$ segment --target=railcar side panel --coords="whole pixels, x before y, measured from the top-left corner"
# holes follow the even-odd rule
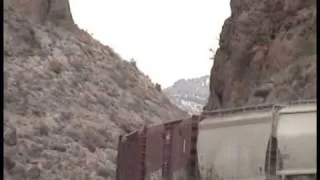
[[[200,123],[199,128],[198,142],[197,144],[200,174],[203,179],[209,178],[214,179],[221,179],[225,180],[230,179],[265,179],[264,171],[265,163],[268,141],[271,135],[271,129],[273,117],[273,108],[266,111],[252,112],[244,112],[219,116],[208,117]]]
[[[172,179],[175,180],[183,179],[187,179],[188,173],[190,153],[191,137],[191,127],[192,123],[191,119],[187,119],[182,121],[178,124],[174,126],[173,130],[172,149],[172,160],[171,158],[172,167],[171,165],[173,176],[172,174]]]
[[[163,154],[164,138],[164,127],[161,123],[161,125],[157,125],[147,128],[146,135],[146,159],[145,163],[146,173],[146,180],[160,180],[162,177]]]
[[[316,162],[317,157],[316,144],[317,128],[316,103],[312,104],[306,104],[289,106],[280,111],[278,121],[277,136],[279,143],[279,152],[278,157],[279,165],[277,173],[286,172],[298,173],[299,171],[304,172],[315,174],[316,172]]]
[[[141,153],[143,149],[141,149],[141,137],[141,131],[137,131],[135,132],[130,134],[122,137],[120,143],[119,141],[118,149],[117,176],[117,180],[129,180],[127,179],[135,180],[139,180],[142,178],[143,174],[141,174],[142,168],[140,164],[138,163],[140,162],[142,158],[142,154]]]

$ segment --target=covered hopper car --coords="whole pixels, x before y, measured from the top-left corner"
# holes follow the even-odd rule
[[[316,175],[316,100],[296,102],[284,105],[262,105],[205,112],[200,115],[195,115],[188,119],[172,121],[145,127],[126,135],[122,135],[119,139],[116,180],[191,180],[198,179],[235,180],[250,180],[297,179],[302,178],[315,179]]]

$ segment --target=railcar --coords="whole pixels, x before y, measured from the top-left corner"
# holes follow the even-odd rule
[[[225,180],[262,180],[299,179],[303,178],[316,179],[316,100],[312,101],[303,101],[282,105],[261,105],[205,112],[200,115],[194,115],[188,119],[166,122],[162,124],[147,126],[141,129],[120,137],[119,141],[116,180],[123,180],[200,180],[210,179]]]
[[[205,117],[199,124],[199,130],[197,146],[200,174],[202,179],[221,179],[225,180],[238,179],[254,179],[261,180],[265,179],[265,174],[270,172],[265,172],[266,166],[267,151],[268,144],[272,130],[272,122],[275,117],[275,113],[279,110],[280,106],[272,105],[262,105],[258,106],[254,106],[232,109],[219,110],[205,113]]]
[[[161,124],[157,124],[145,127],[144,128],[133,132],[127,135],[120,136],[118,147],[118,154],[116,178],[118,180],[161,180],[165,179],[172,180],[188,179],[190,173],[193,169],[191,163],[193,147],[195,147],[195,141],[191,138],[197,136],[193,127],[195,118],[194,116],[191,118],[183,120],[171,121]]]
[[[305,102],[300,102],[288,105],[280,110],[276,120],[275,135],[278,141],[278,147],[277,162],[278,160],[276,174],[279,179],[316,179],[317,147],[316,148],[317,140],[317,107],[315,101],[307,101]]]

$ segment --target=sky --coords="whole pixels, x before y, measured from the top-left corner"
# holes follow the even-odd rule
[[[144,74],[148,75],[153,82],[161,84],[164,87],[168,87],[181,78],[191,78],[209,75],[213,62],[210,58],[213,54],[208,50],[211,48],[215,51],[218,47],[218,42],[219,36],[224,20],[230,16],[230,0],[133,0],[70,0],[72,15],[76,24],[82,29],[86,30],[102,43],[112,48],[125,60],[135,59],[138,67]]]

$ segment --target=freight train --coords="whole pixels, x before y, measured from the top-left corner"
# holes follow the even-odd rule
[[[316,100],[306,100],[283,105],[261,105],[205,112],[200,115],[194,115],[188,119],[172,121],[148,126],[125,135],[119,137],[116,180],[224,180],[264,180],[316,179],[316,117],[317,111]]]

